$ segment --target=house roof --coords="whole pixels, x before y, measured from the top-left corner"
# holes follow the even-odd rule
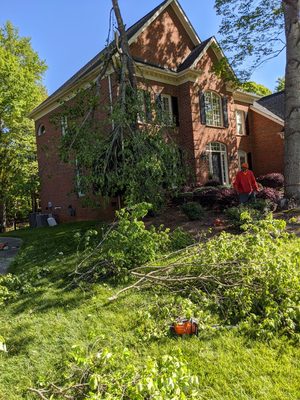
[[[177,69],[177,72],[180,72],[192,66],[194,62],[200,55],[205,48],[206,46],[212,38],[213,37],[210,37],[195,47],[189,55]]]
[[[278,117],[283,120],[284,118],[284,91],[281,91],[261,98],[256,102],[266,109],[274,114]]]
[[[42,109],[57,98],[59,94],[63,93],[67,89],[85,77],[102,64],[104,58],[107,53],[115,50],[115,41],[113,41],[101,51],[78,71],[35,109],[31,112],[30,116],[33,118],[37,111]],[[155,19],[157,15],[161,12],[171,3],[176,8],[188,27],[189,33],[194,43],[198,44],[200,40],[190,22],[179,3],[178,0],[165,0],[156,7],[131,26],[126,31],[129,42],[145,27],[147,23],[151,22],[151,19]]]

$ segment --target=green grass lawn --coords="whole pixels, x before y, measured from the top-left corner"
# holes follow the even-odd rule
[[[209,400],[254,400],[300,400],[300,349],[285,339],[275,339],[270,343],[255,341],[241,335],[233,330],[225,331],[204,331],[197,337],[175,339],[165,335],[150,335],[141,330],[138,322],[141,315],[147,319],[147,312],[158,301],[155,292],[129,292],[114,303],[109,303],[108,298],[121,287],[102,283],[73,288],[69,285],[71,273],[80,259],[80,255],[76,251],[75,232],[97,227],[95,223],[64,224],[53,228],[25,229],[8,235],[23,238],[24,244],[10,272],[18,275],[30,270],[34,274],[37,284],[35,290],[26,290],[16,298],[1,306],[0,313],[0,336],[4,337],[7,345],[8,353],[0,352],[0,400],[35,399],[39,398],[27,389],[41,387],[48,382],[58,382],[68,369],[66,362],[73,345],[80,345],[86,347],[97,342],[99,346],[117,349],[127,347],[132,351],[130,362],[137,365],[142,365],[148,357],[157,358],[164,354],[177,354],[181,351],[192,373],[199,376],[201,399]],[[167,327],[158,320],[155,332],[166,331]],[[166,294],[158,300],[167,304],[172,296]]]

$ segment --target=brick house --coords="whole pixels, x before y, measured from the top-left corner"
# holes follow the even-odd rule
[[[270,172],[283,172],[283,117],[270,107],[271,99],[265,101],[255,95],[235,90],[213,71],[213,67],[223,56],[222,50],[214,37],[201,41],[177,0],[165,0],[159,5],[127,30],[131,53],[135,62],[137,76],[140,88],[144,89],[153,103],[159,97],[163,111],[176,119],[176,135],[182,148],[189,154],[195,173],[197,185],[203,184],[211,177],[217,179],[223,184],[230,184],[243,161],[248,161],[256,176]],[[74,192],[74,180],[77,174],[73,166],[63,163],[58,156],[58,147],[64,131],[64,124],[60,127],[54,126],[50,119],[59,110],[62,99],[73,99],[77,89],[86,87],[89,83],[95,81],[101,67],[101,51],[55,92],[31,113],[36,125],[38,159],[41,184],[41,209],[45,212],[49,204],[61,220],[107,219],[111,217],[117,205],[113,199],[109,204],[100,204],[94,208],[82,206],[82,194]],[[101,81],[102,101],[108,105],[117,94],[117,82],[114,70],[111,67]],[[70,215],[71,205],[76,211],[76,216]],[[104,118],[100,111],[97,118]]]

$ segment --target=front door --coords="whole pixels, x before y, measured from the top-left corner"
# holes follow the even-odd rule
[[[212,152],[212,166],[213,178],[214,180],[218,180],[220,183],[221,185],[223,182],[222,174],[221,157],[221,153],[219,152]]]

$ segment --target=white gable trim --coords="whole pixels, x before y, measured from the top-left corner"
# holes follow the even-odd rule
[[[199,38],[194,29],[188,20],[184,12],[177,2],[177,0],[169,0],[163,5],[159,9],[131,38],[129,41],[129,45],[130,45],[135,42],[140,34],[145,31],[158,16],[171,4],[172,7],[183,26],[187,32],[192,41],[195,46],[201,43],[201,42]]]
[[[189,20],[181,6],[178,2],[179,1],[175,0],[174,1],[171,5],[176,15],[177,16],[189,35],[189,36],[193,42],[194,45],[196,46],[201,43],[201,41],[193,26],[192,25]]]
[[[208,42],[202,51],[199,55],[195,60],[190,68],[195,69],[198,63],[210,47],[214,44],[217,47],[213,50],[218,60],[219,60],[223,58],[226,58],[215,37],[212,37]],[[231,67],[229,63],[228,62],[228,67],[233,75],[234,76],[236,76],[235,73]],[[217,48],[217,52],[216,50]]]

